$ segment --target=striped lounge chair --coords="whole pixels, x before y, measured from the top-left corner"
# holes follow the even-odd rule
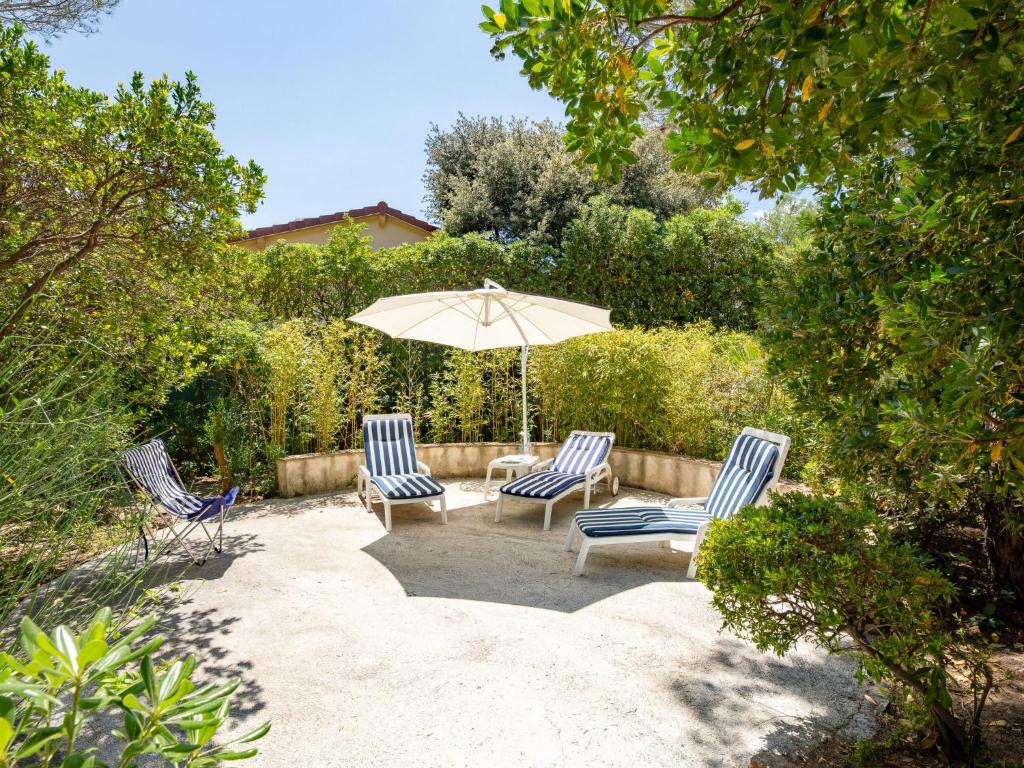
[[[608,459],[615,440],[615,433],[573,431],[562,445],[554,458],[535,465],[530,472],[501,487],[496,501],[495,522],[500,522],[503,498],[509,496],[545,503],[544,531],[550,530],[553,504],[581,488],[584,492],[584,508],[589,508],[591,491],[602,480],[606,480],[611,495],[618,495],[618,478],[613,475]]]
[[[447,512],[444,487],[430,476],[430,468],[416,458],[412,417],[408,414],[364,415],[362,430],[366,463],[359,467],[357,478],[357,493],[362,494],[368,512],[372,512],[373,495],[377,496],[384,506],[385,528],[389,533],[392,529],[392,505],[427,502],[439,499],[442,523],[447,524]]]
[[[768,492],[776,486],[791,442],[789,437],[746,427],[733,444],[708,496],[672,499],[664,506],[627,507],[578,512],[575,516],[565,543],[565,551],[571,551],[574,539],[580,537],[581,545],[573,575],[579,576],[583,574],[588,551],[592,546],[658,541],[689,540],[693,542],[687,577],[695,577],[697,553],[712,519],[727,519],[746,505],[767,503]]]
[[[162,544],[157,548],[157,556],[165,551],[168,544],[176,542],[196,565],[203,565],[211,552],[221,553],[223,546],[223,525],[226,512],[233,504],[239,490],[237,486],[220,496],[202,499],[186,490],[176,469],[170,459],[163,439],[153,439],[146,443],[117,454],[122,466],[130,479],[147,501],[140,525],[140,541],[146,560],[150,554],[149,541]],[[161,509],[175,521],[167,527],[161,543],[150,524],[151,514]],[[199,556],[187,545],[186,538],[197,528],[201,529],[208,541],[205,551]]]

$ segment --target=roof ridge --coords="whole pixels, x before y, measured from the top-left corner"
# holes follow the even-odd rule
[[[430,223],[392,207],[384,201],[380,201],[375,205],[352,209],[319,216],[292,220],[286,223],[255,228],[247,231],[244,236],[234,239],[233,243],[307,228],[327,224],[341,222],[347,217],[353,219],[378,214],[388,215],[412,226],[431,233],[438,228]]]

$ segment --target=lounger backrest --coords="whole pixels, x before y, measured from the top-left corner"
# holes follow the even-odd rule
[[[551,470],[571,474],[584,474],[605,462],[614,442],[614,433],[596,433],[577,431],[573,431],[562,445],[553,461]]]
[[[383,476],[416,473],[418,464],[416,456],[412,417],[408,414],[366,415],[363,421],[363,438],[366,464],[371,476]]]
[[[189,493],[182,487],[168,455],[164,441],[160,439],[153,439],[144,444],[127,450],[119,454],[122,465],[153,503],[160,505],[169,512],[179,517],[188,517],[198,511],[203,505],[203,500]]]
[[[758,502],[768,487],[776,483],[788,448],[789,438],[782,436],[771,436],[781,438],[782,444],[766,437],[769,433],[751,434],[760,432],[747,427],[733,444],[716,479],[706,504],[706,510],[712,517],[720,519],[728,518],[746,505]]]

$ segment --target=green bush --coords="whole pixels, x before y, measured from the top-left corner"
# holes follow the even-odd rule
[[[22,621],[20,635],[21,655],[0,654],[0,766],[61,766],[65,768],[102,768],[108,764],[101,761],[97,746],[82,746],[78,739],[89,724],[115,714],[122,716],[123,728],[112,732],[119,743],[118,768],[134,766],[141,755],[155,754],[168,764],[185,768],[204,768],[254,756],[258,750],[248,745],[265,736],[271,727],[269,722],[227,743],[214,744],[214,737],[229,717],[230,701],[240,682],[236,679],[221,686],[213,684],[198,685],[191,680],[196,667],[196,658],[155,662],[153,656],[162,643],[162,637],[144,638],[156,621],[152,616],[119,638],[112,627],[110,609],[101,609],[84,632],[76,634],[63,625],[49,635],[27,618]]]
[[[623,208],[599,197],[582,207],[578,217],[567,227],[560,258],[556,262],[549,285],[538,286],[539,290],[613,308],[613,321],[627,325],[640,325],[648,328],[707,320],[719,327],[747,330],[754,329],[763,293],[774,273],[775,247],[763,227],[738,219],[742,209],[735,203],[711,210],[700,209],[675,216],[662,223],[649,211]]]
[[[956,617],[948,614],[955,587],[915,547],[895,540],[889,527],[872,511],[830,498],[793,493],[775,497],[771,506],[746,508],[731,520],[714,523],[701,547],[698,574],[713,593],[712,603],[722,616],[724,627],[752,641],[760,649],[783,654],[801,640],[810,640],[831,652],[853,656],[865,677],[909,692],[925,717],[931,743],[938,741],[951,756],[972,757],[980,739],[979,716],[993,677],[984,651],[964,643],[964,631]],[[961,713],[956,709],[949,689],[962,686],[973,705]]]
[[[574,428],[615,431],[618,445],[680,453],[698,458],[721,459],[743,426],[752,425],[792,436],[795,445],[785,471],[792,478],[812,469],[814,425],[796,413],[777,379],[766,372],[763,353],[753,337],[739,332],[715,331],[708,322],[683,327],[654,330],[626,329],[574,339],[554,346],[536,348],[531,354],[531,394],[541,438],[559,440]]]
[[[104,361],[93,356],[91,348],[42,336],[31,339],[12,337],[0,340],[0,629],[20,602],[27,598],[35,615],[52,616],[62,610],[60,589],[37,592],[37,588],[93,554],[134,536],[133,520],[117,515],[117,495],[122,491],[113,450],[123,443],[130,422],[118,404],[114,384],[116,374]],[[120,587],[127,578],[113,557],[108,568],[98,568],[88,594],[77,598],[90,601]]]

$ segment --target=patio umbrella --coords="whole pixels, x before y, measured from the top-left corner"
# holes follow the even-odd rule
[[[510,291],[490,280],[486,280],[481,289],[410,294],[383,298],[348,319],[382,331],[395,338],[432,342],[474,351],[514,346],[521,346],[522,400],[522,450],[529,453],[526,383],[528,352],[531,345],[556,343],[572,337],[611,330],[610,310],[576,302]]]

